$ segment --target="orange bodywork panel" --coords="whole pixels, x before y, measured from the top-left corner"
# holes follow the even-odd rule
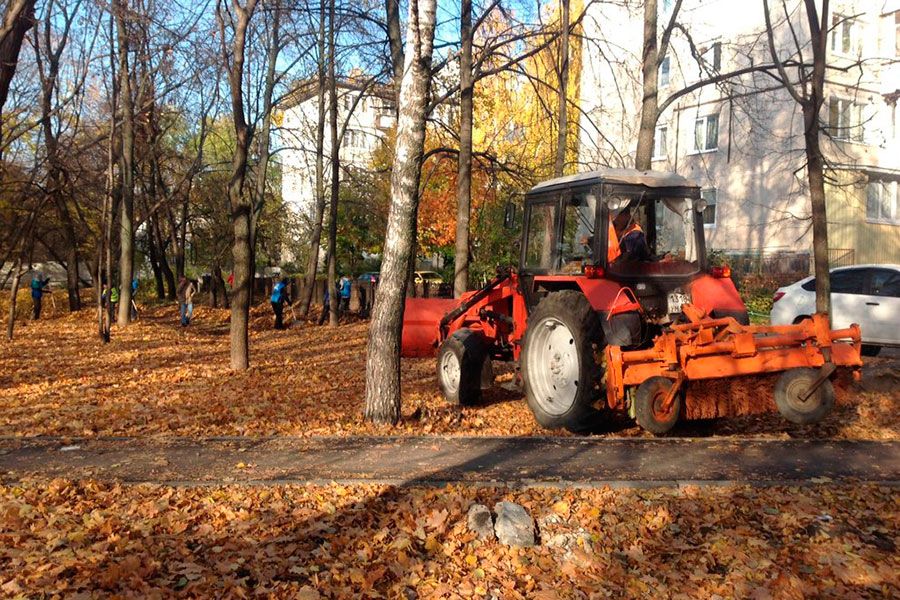
[[[625,387],[638,385],[654,375],[688,381],[770,373],[805,367],[818,368],[830,361],[837,366],[857,368],[862,367],[860,330],[857,324],[843,330],[830,330],[828,315],[818,314],[796,325],[782,326],[742,326],[732,318],[710,319],[692,307],[684,312],[692,319],[691,323],[675,325],[655,339],[653,347],[645,350],[623,351],[618,345],[606,348],[607,368],[607,402],[611,408],[624,408]]]
[[[435,356],[437,350],[440,335],[439,323],[446,313],[459,305],[460,301],[455,299],[431,298],[407,298],[404,312],[401,347],[401,356],[410,358]]]

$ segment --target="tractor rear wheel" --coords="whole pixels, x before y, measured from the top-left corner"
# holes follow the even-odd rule
[[[464,405],[476,404],[481,400],[482,384],[484,378],[483,371],[487,359],[488,344],[481,334],[468,328],[462,328],[455,332],[442,343],[437,356],[437,376],[440,387],[446,399],[453,404]]]
[[[590,426],[597,411],[593,405],[598,398],[602,373],[600,358],[603,346],[600,318],[583,294],[577,291],[565,290],[547,295],[529,316],[520,360],[527,402],[537,422],[547,428],[564,427],[574,432],[581,432]]]
[[[676,424],[680,415],[682,399],[680,393],[676,395],[671,404],[666,410],[662,405],[667,394],[673,385],[673,380],[660,376],[653,376],[641,383],[637,388],[634,400],[635,419],[642,428],[655,435],[661,435],[669,432]]]
[[[803,425],[818,422],[828,414],[833,407],[835,398],[834,389],[830,380],[825,380],[807,399],[803,399],[819,376],[819,370],[810,368],[794,368],[784,372],[777,381],[774,393],[775,402],[779,411],[785,419],[794,423]]]

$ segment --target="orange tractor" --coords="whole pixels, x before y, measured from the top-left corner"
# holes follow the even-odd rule
[[[831,382],[837,367],[861,368],[859,326],[832,332],[826,315],[820,314],[793,326],[750,326],[747,311],[731,279],[729,267],[707,265],[703,220],[707,208],[697,185],[676,174],[622,169],[608,169],[549,180],[532,188],[526,196],[519,268],[498,270],[498,276],[482,288],[455,299],[407,299],[401,353],[407,357],[437,356],[437,377],[446,399],[459,404],[475,404],[493,378],[492,361],[516,361],[529,407],[541,426],[579,431],[594,423],[599,408],[627,411],[645,429],[658,435],[669,431],[681,416],[722,416],[722,411],[702,405],[722,401],[701,392],[715,387],[713,380],[781,373],[774,390],[775,404],[784,417],[796,423],[813,423],[826,415],[835,401]],[[769,397],[760,391],[752,402],[767,405]]]

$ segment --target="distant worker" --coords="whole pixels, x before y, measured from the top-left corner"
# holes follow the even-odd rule
[[[177,291],[177,298],[179,305],[180,322],[182,327],[187,327],[190,323],[193,308],[192,299],[197,290],[192,281],[183,276],[179,280]]]
[[[338,308],[339,316],[345,312],[349,311],[351,292],[352,284],[351,279],[345,275],[341,277],[339,284],[340,300]]]
[[[33,320],[39,320],[42,306],[42,298],[44,294],[52,293],[48,286],[50,279],[48,276],[45,280],[42,273],[36,273],[31,282],[31,295],[33,302]]]
[[[117,313],[117,307],[120,300],[120,291],[118,286],[113,285],[110,290],[109,299],[110,321],[114,320]]]
[[[275,317],[275,322],[274,329],[281,330],[285,328],[283,322],[283,311],[285,303],[291,304],[289,293],[288,283],[286,278],[281,278],[273,287],[273,291],[270,298],[271,303]]]
[[[130,313],[132,321],[138,318],[138,311],[137,306],[135,300],[139,285],[139,279],[136,275],[132,280],[131,287],[132,291],[131,300],[131,308]]]

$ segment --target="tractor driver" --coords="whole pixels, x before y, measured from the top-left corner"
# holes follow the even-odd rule
[[[610,234],[614,228],[616,236],[610,236],[610,256],[615,255],[614,260],[631,261],[650,261],[659,260],[652,253],[647,243],[645,234],[638,221],[633,219],[630,211],[626,209],[621,211],[613,220]],[[617,244],[614,240],[618,239]]]

